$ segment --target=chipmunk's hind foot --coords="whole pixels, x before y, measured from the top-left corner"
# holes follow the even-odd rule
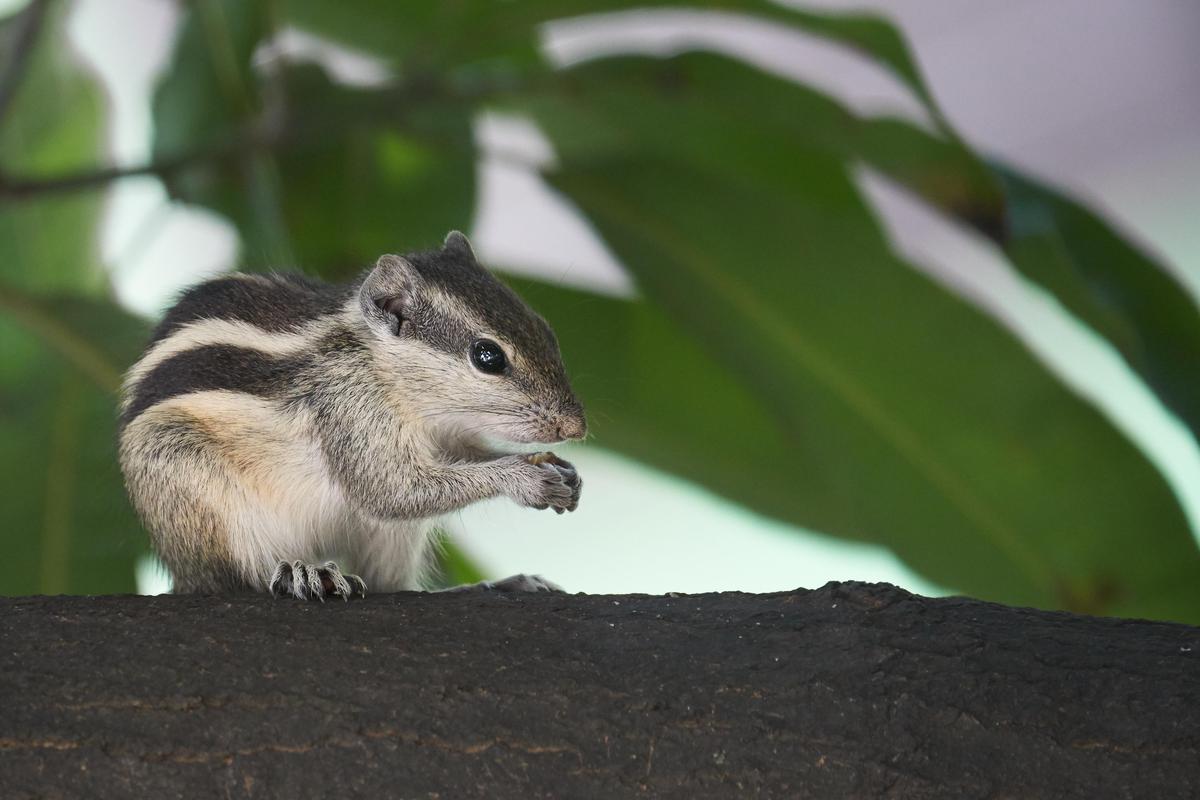
[[[317,599],[323,602],[326,597],[340,597],[345,601],[355,594],[365,597],[366,589],[365,583],[359,576],[351,574],[343,574],[334,561],[328,561],[321,565],[309,564],[297,560],[292,562],[280,561],[273,573],[268,586],[270,593],[274,596],[290,596],[302,600]]]

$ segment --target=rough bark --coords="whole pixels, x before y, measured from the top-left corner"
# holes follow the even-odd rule
[[[481,592],[376,596],[353,602],[303,603],[259,597],[37,597],[0,600],[0,775],[4,797],[35,796],[460,797],[912,797],[1185,797],[1200,792],[1200,628],[1050,613],[959,599],[925,599],[885,585],[831,584],[819,590],[767,595],[630,596],[522,595]]]

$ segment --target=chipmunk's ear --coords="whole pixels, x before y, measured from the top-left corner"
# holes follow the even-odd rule
[[[453,230],[447,234],[442,248],[444,252],[462,257],[472,261],[477,261],[471,245],[467,237],[461,231]]]
[[[398,336],[403,329],[421,280],[417,270],[404,258],[394,255],[382,255],[365,279],[359,291],[360,305],[364,316],[370,325],[377,330]]]

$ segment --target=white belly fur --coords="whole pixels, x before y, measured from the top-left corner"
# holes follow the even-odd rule
[[[428,555],[433,520],[381,520],[362,513],[349,503],[345,493],[330,475],[307,411],[285,411],[275,401],[235,392],[217,390],[198,392],[174,398],[151,410],[183,412],[196,421],[217,445],[231,478],[214,508],[227,521],[230,552],[236,564],[264,588],[279,560],[319,563],[332,558],[344,571],[360,573],[371,591],[390,591],[418,588]]]

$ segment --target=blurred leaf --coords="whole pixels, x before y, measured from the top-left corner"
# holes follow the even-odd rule
[[[1133,369],[1200,439],[1200,383],[1190,377],[1200,360],[1200,306],[1169,271],[1119,235],[1112,226],[1084,206],[1001,163],[984,163],[959,143],[942,140],[898,121],[860,121],[851,146],[854,153],[905,185],[941,211],[991,238],[1021,273],[1051,293],[1069,311],[1112,345]]]
[[[893,257],[847,175],[842,156],[817,140],[796,142],[752,112],[754,95],[705,106],[712,84],[698,81],[683,100],[669,82],[655,101],[587,91],[530,105],[558,148],[561,165],[550,180],[576,202],[634,274],[647,297],[750,389],[778,426],[789,456],[753,472],[777,492],[799,498],[789,521],[814,529],[888,544],[914,568],[942,584],[1006,602],[1145,616],[1200,618],[1200,556],[1178,506],[1158,472],[1094,409],[1067,391],[995,323]],[[708,422],[692,428],[692,437],[746,416],[727,416],[709,404],[709,382],[703,374],[672,377],[647,375],[653,393],[675,399],[683,387],[704,387]],[[731,454],[712,447],[707,458],[725,462]],[[684,457],[675,468],[700,479]],[[613,419],[640,413],[626,408],[610,413]],[[751,502],[758,508],[779,508],[759,498]],[[594,351],[578,360],[589,371]],[[725,481],[708,484],[728,493]]]
[[[0,205],[0,424],[0,482],[6,489],[0,520],[0,546],[6,558],[0,594],[133,591],[135,557],[146,549],[145,537],[124,496],[116,458],[114,393],[121,370],[133,359],[146,334],[145,326],[96,296],[105,283],[93,244],[101,206],[97,193],[46,196]],[[102,157],[100,93],[75,62],[62,25],[67,7],[52,5],[14,100],[0,127],[0,170],[33,178],[92,168]],[[10,33],[10,20],[0,27],[0,39]]]
[[[1200,439],[1200,382],[1191,377],[1200,361],[1200,306],[1169,270],[1129,242],[1098,214],[1033,178],[995,161],[985,164],[968,149],[940,113],[904,43],[885,22],[821,16],[804,24],[815,33],[825,24],[846,44],[854,44],[887,65],[920,97],[950,140],[944,141],[902,122],[867,123],[855,144],[860,155],[900,179],[938,207],[1000,243],[1015,266],[1030,279],[1044,286],[1068,309],[1116,348],[1129,364]]]
[[[860,119],[828,96],[728,58],[706,52],[689,52],[669,58],[617,57],[588,62],[530,88],[498,95],[492,102],[528,114],[556,128],[556,149],[597,155],[638,148],[673,158],[685,157],[703,169],[737,175],[749,169],[761,179],[787,185],[804,177],[809,152],[836,157],[848,164],[863,160],[954,207],[961,217],[968,215],[980,225],[1002,226],[1004,197],[988,169],[969,152],[896,119]],[[669,107],[671,113],[702,129],[706,135],[679,137],[677,128],[662,128],[656,115],[639,113],[645,107]]]
[[[767,514],[792,521],[804,516],[808,496],[792,489],[791,447],[779,416],[772,412],[768,398],[756,396],[739,376],[651,304],[612,298],[507,276],[507,281],[550,321],[560,341],[573,385],[585,400],[592,439],[597,445],[622,452],[675,474],[681,475]],[[702,391],[702,403],[685,400]]]
[[[199,0],[187,9],[178,33],[170,65],[155,89],[152,110],[154,129],[153,150],[157,161],[195,159],[194,165],[165,174],[164,181],[172,197],[211,206],[233,206],[237,213],[228,213],[243,234],[243,246],[274,266],[292,265],[292,253],[280,215],[278,191],[269,154],[276,132],[266,124],[259,82],[252,70],[252,56],[270,30],[267,4],[234,0]]]
[[[437,563],[428,589],[435,590],[476,583],[485,579],[481,571],[459,547],[443,533],[439,535],[437,550]]]
[[[49,8],[13,99],[0,123],[0,174],[34,178],[94,167],[102,155],[100,91],[76,62],[72,48],[65,43],[64,19],[67,9],[61,3]],[[93,291],[103,286],[103,274],[93,255],[92,245],[101,199],[95,192],[35,198],[21,203],[0,200],[0,280],[10,285],[40,290]],[[14,47],[16,16],[0,22],[0,46]]]
[[[336,5],[318,0],[286,0],[282,6],[282,16],[288,23],[406,67],[409,74],[414,70],[451,67],[471,58],[510,44],[512,33],[528,46],[535,40],[532,25],[522,20],[501,31],[495,29],[496,22],[505,15],[522,15],[522,4],[500,4],[483,0],[448,2],[441,0],[410,0],[401,4],[384,0],[353,0]]]
[[[873,120],[857,122],[858,133],[848,142],[850,151],[903,184],[944,213],[992,239],[1022,274],[1054,295],[1064,307],[1110,344],[1200,439],[1200,383],[1190,377],[1200,359],[1200,308],[1182,284],[1165,268],[1124,239],[1109,224],[1085,206],[1000,163],[984,163],[959,143],[941,140],[902,122]]]
[[[290,111],[289,137],[275,154],[282,220],[300,265],[318,267],[327,277],[348,277],[384,253],[439,244],[449,230],[467,225],[474,207],[475,156],[468,108],[436,102],[407,105],[404,98],[386,90],[364,91],[334,86],[320,69],[307,66],[289,70],[287,77]],[[255,252],[254,243],[260,238],[248,212],[234,203],[212,203],[213,207],[230,215],[245,233],[247,261],[256,266],[271,266]],[[215,187],[236,192],[236,181]],[[337,125],[319,123],[336,114]]]
[[[196,5],[187,17],[174,63],[158,87],[155,104],[156,150],[165,155],[214,152],[218,155],[182,170],[168,184],[176,197],[212,208],[237,224],[243,243],[243,268],[313,268],[332,278],[353,274],[382,253],[436,244],[451,229],[464,226],[474,208],[474,157],[469,106],[409,87],[359,89],[335,85],[319,67],[278,62],[261,71],[252,68],[251,58],[267,29],[258,4],[204,2]],[[202,106],[198,121],[176,110]]]
[[[220,156],[171,176],[169,184],[174,196],[211,207],[237,223],[244,245],[243,265],[254,269],[301,265],[335,277],[351,274],[382,252],[436,243],[449,228],[462,227],[473,209],[473,151],[469,127],[473,100],[530,80],[546,67],[536,60],[537,24],[557,17],[640,7],[631,2],[395,3],[365,0],[337,5],[290,0],[278,6],[279,20],[387,57],[398,69],[398,86],[381,90],[357,90],[332,85],[318,70],[277,63],[257,71],[250,64],[257,47],[271,36],[271,14],[265,5],[227,0],[204,0],[190,6],[173,62],[156,95],[157,154],[171,156],[209,152]],[[710,10],[756,11],[856,47],[870,49],[913,81],[919,94],[928,99],[902,41],[887,24],[865,16],[803,12],[745,0],[699,3]],[[695,3],[668,3],[694,9]]]
[[[940,109],[925,82],[901,33],[886,20],[871,14],[855,12],[845,14],[808,11],[790,7],[786,12],[776,12],[773,16],[803,28],[810,33],[831,39],[858,51],[867,57],[883,63],[910,89],[925,106],[939,126],[945,126]]]
[[[1200,439],[1200,383],[1195,374],[1200,361],[1200,308],[1172,274],[1121,237],[1107,223],[1085,207],[1004,166],[993,166],[1005,189],[1010,225],[1004,243],[1006,252],[1023,274],[1051,290],[1061,303],[1114,345],[1128,363]]]
[[[855,118],[849,126],[852,132],[843,143],[843,152],[847,158],[860,159],[905,186],[945,213],[996,242],[1005,238],[1008,224],[1005,194],[991,170],[972,152],[956,142],[941,139],[900,120]]]
[[[117,461],[114,399],[119,374],[136,356],[147,333],[146,325],[107,302],[81,296],[59,295],[39,299],[6,287],[0,289],[0,338],[4,343],[4,356],[0,363],[0,480],[6,488],[6,501],[0,516],[0,538],[8,563],[0,588],[2,594],[133,592],[136,557],[147,551],[147,540],[125,496]]]
[[[942,139],[898,120],[861,120],[807,89],[757,73],[752,79],[726,79],[683,62],[704,60],[694,54],[673,62],[678,66],[653,68],[659,75],[674,70],[694,80],[690,86],[712,109],[742,107],[766,125],[795,134],[798,147],[806,140],[866,161],[915,190],[935,206],[1000,243],[1019,271],[1052,292],[1063,305],[1113,344],[1130,365],[1200,439],[1200,382],[1188,379],[1200,357],[1200,307],[1168,270],[1123,239],[1098,214],[1001,164],[986,164],[970,151],[944,119],[900,35],[888,23],[871,17],[776,9],[765,14],[852,47],[884,64],[916,94],[948,138]],[[643,58],[641,67],[618,66],[623,72],[612,88],[638,84],[638,73],[649,71]],[[815,105],[823,113],[810,115]]]
[[[399,4],[390,0],[350,0],[336,4],[314,0],[284,0],[281,15],[288,23],[389,60],[404,72],[427,71],[442,73],[459,69],[468,80],[473,62],[484,62],[493,80],[499,75],[514,76],[535,57],[541,24],[566,18],[626,11],[657,11],[670,10],[744,13],[783,23],[859,51],[886,64],[939,118],[939,112],[898,30],[872,14],[809,11],[761,0],[662,0],[649,4],[641,0],[524,0],[518,3],[498,3],[493,0],[416,0]]]
[[[666,60],[612,59],[575,68],[564,80],[564,87],[547,90],[515,102],[517,108],[531,112],[550,133],[562,158],[597,163],[638,151],[734,182],[754,181],[785,193],[801,188],[808,202],[832,209],[847,205],[838,195],[842,179],[828,180],[832,158],[843,162],[838,175],[856,160],[866,161],[913,188],[951,214],[999,239],[1006,236],[1005,195],[987,168],[965,149],[895,120],[860,120],[824,96],[710,54],[689,54]],[[1188,351],[1188,322],[1195,314],[1191,301],[1155,266],[1133,258],[1131,248],[1078,206],[1053,195],[1042,195],[1042,202],[1080,214],[1072,231],[1077,255],[1090,246],[1084,270],[1099,270],[1114,259],[1125,259],[1124,281],[1148,287],[1140,293],[1143,330],[1159,333],[1151,357],[1161,364],[1160,385],[1174,375],[1180,392],[1196,389],[1185,381],[1184,364],[1197,362]],[[1070,308],[1072,293],[1083,298],[1094,288],[1072,274],[1072,266],[1036,253],[1016,253],[1015,261],[1028,270],[1038,265],[1041,283],[1050,285]],[[1092,321],[1121,348],[1130,327],[1109,306],[1107,317]],[[1012,236],[1012,241],[1030,243],[1031,221],[1025,219]],[[1162,299],[1164,313],[1158,318],[1152,296]],[[814,241],[837,229],[813,230]],[[1056,235],[1066,235],[1061,216]],[[1064,276],[1055,284],[1052,268]],[[676,124],[663,125],[665,115]]]
[[[0,285],[0,313],[19,326],[73,369],[89,379],[98,388],[115,397],[118,391],[123,370],[136,359],[148,335],[147,326],[108,301],[76,295],[32,295],[15,288]],[[20,357],[32,354],[14,345],[12,362],[1,362],[5,367],[20,363]],[[7,372],[0,372],[0,377],[9,378]]]
[[[262,102],[249,64],[254,51],[269,30],[268,4],[235,0],[198,0],[190,5],[177,36],[170,69],[157,88],[154,99],[154,152],[161,157],[191,152],[198,142],[212,149],[250,139],[246,127],[260,113]]]

